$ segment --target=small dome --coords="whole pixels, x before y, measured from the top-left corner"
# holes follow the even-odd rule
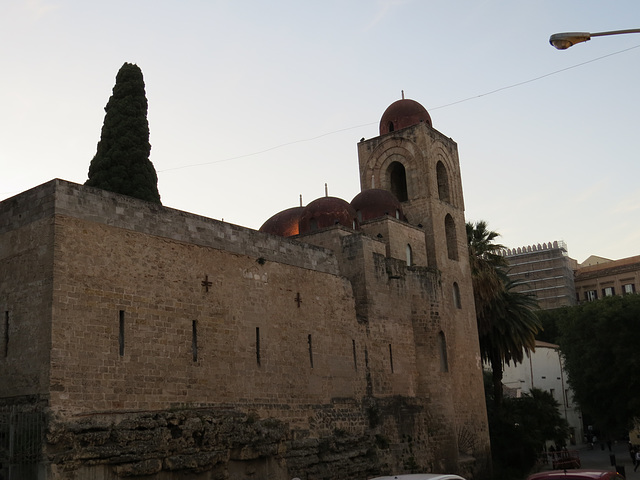
[[[261,226],[259,230],[260,232],[267,233],[284,237],[288,237],[298,235],[299,231],[299,220],[301,215],[304,210],[304,207],[294,207],[282,211],[274,215]]]
[[[401,99],[391,104],[384,112],[380,122],[380,135],[382,135],[421,123],[425,122],[432,127],[431,117],[425,108],[419,103],[413,100],[407,99]]]
[[[402,220],[405,219],[400,201],[388,190],[373,188],[364,190],[354,197],[350,205],[356,210],[358,221],[362,222],[373,219],[382,217],[386,215]]]
[[[335,197],[321,197],[308,204],[304,209],[299,222],[299,232],[302,234],[339,224],[349,228],[355,229],[357,226],[357,216],[355,211],[349,203],[342,199]]]

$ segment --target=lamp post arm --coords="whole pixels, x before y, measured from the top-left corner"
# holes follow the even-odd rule
[[[589,41],[592,37],[613,35],[633,33],[640,33],[640,29],[628,29],[626,30],[622,30],[592,33],[586,32],[568,32],[552,34],[549,40],[550,44],[557,49],[564,50],[578,43]]]
[[[591,33],[590,36],[592,37],[601,36],[616,35],[621,34],[636,33],[640,33],[640,28],[638,29],[634,29],[620,30],[603,32]]]

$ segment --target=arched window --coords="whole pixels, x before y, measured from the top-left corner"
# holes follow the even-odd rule
[[[310,226],[310,230],[313,231],[318,230],[318,222],[316,218],[312,218],[309,220]]]
[[[412,256],[412,249],[410,245],[408,243],[406,246],[406,258],[407,266],[411,266],[413,265]]]
[[[458,254],[457,237],[455,225],[454,221],[450,214],[447,214],[445,218],[445,229],[447,248],[448,258],[452,260],[458,260]]]
[[[389,132],[393,132],[394,130],[394,126],[393,122],[390,121],[388,124],[388,130]]]
[[[439,199],[446,202],[451,203],[449,184],[448,174],[446,168],[442,162],[438,161],[436,168],[438,191]]]
[[[438,345],[440,357],[440,372],[448,372],[448,365],[447,350],[446,341],[444,333],[441,330],[438,335]]]
[[[461,309],[462,308],[459,287],[456,281],[453,284],[453,296],[454,306],[459,309]]]
[[[390,182],[390,189],[399,201],[403,202],[408,200],[407,184],[405,167],[399,162],[392,162],[389,167],[388,171]]]

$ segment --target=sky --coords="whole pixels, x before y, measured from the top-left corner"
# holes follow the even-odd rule
[[[6,0],[0,4],[0,201],[55,178],[84,184],[94,154],[117,72],[125,62],[138,64],[145,76],[152,161],[158,174],[158,187],[165,206],[256,229],[275,213],[324,196],[326,182],[329,194],[350,201],[359,191],[357,141],[378,136],[379,121],[386,108],[404,94],[428,109],[435,129],[457,141],[460,159],[467,221],[485,220],[491,229],[500,233],[499,243],[511,248],[559,240],[567,243],[569,256],[581,262],[592,254],[616,260],[640,254],[640,34],[598,37],[560,52],[547,42],[552,33],[572,31],[596,32],[640,28],[640,3],[636,0],[538,0],[534,2],[505,0],[174,0],[111,0],[105,3],[82,0]]]

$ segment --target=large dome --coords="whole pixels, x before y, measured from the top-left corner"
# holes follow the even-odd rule
[[[304,207],[293,207],[280,212],[274,215],[269,219],[260,227],[259,231],[262,232],[285,237],[296,236],[299,232],[299,220],[301,215],[304,210]]]
[[[382,217],[387,215],[404,221],[404,216],[400,201],[389,191],[382,189],[371,188],[363,191],[356,195],[351,202],[351,206],[357,211],[357,217],[360,222]]]
[[[332,226],[336,224],[340,224],[346,227],[354,229],[357,227],[357,216],[355,211],[349,203],[342,199],[335,197],[321,197],[308,204],[304,209],[300,218],[299,225],[299,230],[300,234],[308,233],[312,231]]]
[[[418,124],[425,121],[429,126],[432,126],[431,117],[425,108],[419,103],[413,100],[407,99],[401,99],[391,104],[384,112],[380,122],[380,135],[382,135]]]

